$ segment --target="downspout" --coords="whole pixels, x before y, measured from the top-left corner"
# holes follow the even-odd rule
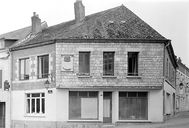
[[[12,56],[12,51],[11,53],[9,49],[8,51],[10,56],[8,57],[10,57],[9,60],[10,65],[9,63],[10,67],[10,90],[9,88],[10,94],[10,127],[12,128],[13,127],[12,124],[12,67],[13,63]]]
[[[164,118],[165,110],[165,92],[164,88],[165,78],[165,70],[166,60],[165,55],[166,51],[165,53],[167,47],[170,45],[170,41],[168,41],[168,43],[164,45],[164,49],[163,62],[163,119],[165,122],[165,116]]]

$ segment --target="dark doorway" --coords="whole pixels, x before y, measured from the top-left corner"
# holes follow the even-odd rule
[[[103,122],[106,123],[111,123],[112,121],[112,92],[104,92],[103,95]]]
[[[4,102],[0,102],[0,128],[5,128],[5,103]]]

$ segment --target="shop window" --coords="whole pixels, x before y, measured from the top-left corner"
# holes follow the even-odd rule
[[[29,78],[29,58],[23,58],[25,59],[20,59],[19,62],[19,68],[20,66],[19,70],[20,68],[19,75],[20,80],[28,80]]]
[[[106,76],[114,76],[114,52],[104,52],[103,55],[103,75]]]
[[[147,120],[148,118],[148,107],[147,92],[119,92],[119,120]]]
[[[83,91],[70,91],[69,94],[69,119],[72,120],[97,120],[98,118],[98,92],[90,91],[89,92]]]
[[[79,52],[79,75],[90,75],[90,52]]]
[[[49,55],[44,55],[42,56],[38,56],[38,78],[47,78],[48,77],[49,69]]]
[[[45,94],[43,93],[29,93],[27,94],[26,95],[26,106],[27,104],[26,109],[26,113],[29,114],[44,114],[45,112]]]
[[[128,52],[128,75],[131,76],[138,76],[138,52]]]

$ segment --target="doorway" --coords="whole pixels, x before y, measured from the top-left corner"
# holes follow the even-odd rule
[[[112,92],[104,92],[103,95],[103,122],[106,123],[111,123],[112,121]]]
[[[5,102],[0,102],[0,128],[5,128]]]

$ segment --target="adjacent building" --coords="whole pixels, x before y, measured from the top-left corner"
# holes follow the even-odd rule
[[[177,71],[176,86],[176,93],[177,91],[176,100],[176,108],[177,112],[184,111],[188,111],[189,109],[189,69],[186,65],[185,66],[182,62],[180,58],[177,60],[178,66]]]
[[[30,28],[28,27],[21,29],[4,34],[0,35],[0,128],[10,128],[10,120],[11,111],[10,107],[11,103],[10,102],[11,94],[10,90],[11,78],[10,74],[11,70],[11,59],[9,49],[11,46],[15,44],[15,42],[26,37],[27,33],[28,35],[29,33]]]
[[[32,28],[35,23],[33,31],[37,31],[33,36],[16,45],[10,49],[12,58],[12,73],[12,103],[11,101],[12,111],[11,116],[13,128],[55,127],[57,128],[68,127],[100,127],[105,123],[140,122],[161,122],[169,116],[174,115],[175,109],[175,94],[176,80],[175,82],[177,64],[172,46],[171,41],[162,36],[156,31],[123,5],[107,10],[90,15],[85,16],[85,8],[81,1],[77,0],[74,5],[76,19],[43,29],[42,31],[40,24],[40,19],[35,13],[32,19]]]

